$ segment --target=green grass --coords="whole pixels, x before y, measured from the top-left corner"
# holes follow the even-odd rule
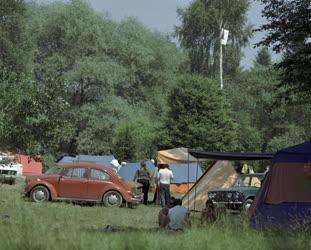
[[[21,197],[23,186],[22,182],[14,186],[0,185],[0,249],[55,249],[59,250],[68,249],[174,249],[311,249],[311,237],[303,232],[273,232],[260,232],[250,229],[246,219],[239,215],[229,215],[211,225],[201,224],[198,215],[192,215],[192,226],[183,233],[179,233],[157,230],[157,218],[160,207],[139,205],[137,209],[119,208],[106,208],[102,206],[83,206],[59,202],[50,202],[38,204],[26,200]],[[136,230],[125,232],[105,232],[101,230],[107,225],[138,228]]]

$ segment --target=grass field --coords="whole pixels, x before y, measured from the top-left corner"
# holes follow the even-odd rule
[[[180,233],[157,230],[157,216],[160,208],[156,206],[149,206],[139,205],[137,209],[119,208],[106,208],[102,206],[84,206],[58,202],[52,202],[37,204],[22,198],[23,182],[14,186],[4,185],[0,186],[0,249],[29,249],[33,250],[46,249],[137,249],[264,249],[311,249],[311,236],[304,232],[260,232],[250,229],[246,220],[241,215],[228,215],[214,224],[201,224],[198,215],[192,215],[192,226],[184,232]],[[136,229],[123,232],[106,232],[102,229],[108,225]]]

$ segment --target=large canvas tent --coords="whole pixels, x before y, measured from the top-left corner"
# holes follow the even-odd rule
[[[185,194],[182,201],[183,205],[194,211],[201,211],[205,208],[205,204],[208,198],[207,194],[208,190],[218,188],[226,188],[231,187],[234,183],[238,176],[238,175],[230,161],[235,160],[268,160],[274,157],[274,153],[250,152],[214,152],[201,150],[189,149],[188,153],[200,161],[209,160],[214,160],[211,165],[208,169],[192,188]]]
[[[171,192],[178,193],[184,193],[188,191],[202,174],[202,170],[198,163],[201,162],[193,156],[188,153],[188,149],[183,147],[179,147],[181,148],[177,148],[171,149],[158,151],[158,157],[157,155],[158,164],[168,164],[174,175],[174,179],[171,184],[170,189],[171,187]]]
[[[196,163],[179,163],[177,164],[169,164],[169,166],[173,173],[174,177],[174,178],[171,183],[170,187],[170,191],[174,193],[180,193],[184,194],[185,193],[195,184],[198,179],[202,176],[203,172],[200,166]]]
[[[169,164],[188,163],[194,163],[199,162],[198,159],[197,159],[188,153],[188,149],[183,147],[179,148],[170,149],[166,150],[162,150],[158,151],[158,164]]]
[[[251,226],[257,229],[298,225],[311,225],[311,140],[302,144],[280,150],[276,154],[272,165],[265,179],[262,187],[256,197],[251,209]]]
[[[190,168],[190,164],[193,163],[199,168],[198,163],[210,160],[258,160],[270,159],[273,157],[273,153],[262,153],[246,152],[238,153],[234,152],[230,153],[216,152],[205,151],[203,150],[189,149],[183,147],[177,148],[165,150],[158,151],[158,164],[177,164],[186,163],[188,171],[187,174],[187,179],[196,170],[192,167]],[[192,185],[196,182],[192,181],[191,187],[193,186],[195,195],[194,202],[195,204],[196,196],[196,185]],[[195,181],[199,178],[197,175]],[[187,183],[191,183],[189,180]],[[186,189],[189,191],[189,188]]]
[[[182,205],[194,211],[202,211],[205,207],[206,202],[208,198],[208,190],[218,188],[227,188],[231,187],[234,183],[238,176],[238,175],[231,163],[231,162],[227,161],[223,161],[219,160],[220,161],[214,161],[210,167],[204,173],[198,180],[194,186],[186,193],[182,200]]]
[[[190,189],[197,179],[201,177],[202,173],[202,169],[194,163],[188,165],[186,164],[169,164],[170,168],[173,172],[174,178],[171,183],[170,188],[171,192],[176,193],[184,193]],[[136,162],[134,163],[127,163],[126,165],[122,166],[118,173],[121,177],[128,181],[133,181],[136,172],[140,167],[140,162]],[[147,168],[152,175],[155,170],[155,166],[151,160],[146,161]]]

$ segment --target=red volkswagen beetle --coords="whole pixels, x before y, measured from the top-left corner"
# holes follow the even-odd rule
[[[126,202],[129,205],[136,204],[142,200],[142,193],[132,186],[126,181],[116,174],[113,169],[101,165],[86,163],[77,163],[56,168],[52,171],[28,181],[25,188],[25,193],[35,202],[41,202],[51,200],[70,200],[90,202],[102,202],[104,205],[112,207],[119,207]]]

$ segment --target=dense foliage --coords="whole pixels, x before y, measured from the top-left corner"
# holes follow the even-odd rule
[[[117,23],[105,14],[96,12],[84,0],[76,0],[38,4],[21,0],[0,0],[0,57],[0,149],[43,155],[50,159],[60,153],[113,154],[121,160],[139,160],[155,156],[156,151],[161,148],[182,146],[215,150],[228,150],[259,151],[274,150],[310,139],[311,105],[290,104],[277,97],[281,93],[292,90],[293,85],[285,84],[280,85],[280,75],[290,76],[287,67],[277,71],[273,66],[267,48],[260,50],[252,69],[242,72],[239,65],[242,56],[241,49],[247,42],[251,34],[246,15],[249,4],[247,0],[235,1],[233,5],[228,5],[229,1],[193,1],[188,8],[177,10],[183,24],[176,29],[182,48],[178,47],[166,34],[150,31],[136,19],[129,18]],[[279,41],[281,48],[289,49],[282,63],[295,56],[300,76],[286,83],[304,83],[300,90],[307,94],[308,82],[303,80],[309,74],[305,67],[309,55],[305,53],[309,43],[295,46],[271,35],[274,40],[266,40],[264,44],[273,44]],[[215,79],[217,75],[220,26],[230,30],[229,43],[224,48],[225,89],[221,92]],[[292,14],[288,13],[291,27],[302,27]],[[284,14],[274,13],[282,17],[290,10],[284,9]],[[282,84],[288,78],[282,78]],[[298,10],[303,5],[297,4]]]
[[[0,64],[1,68],[5,67],[14,72],[22,72],[26,73],[29,68],[29,57],[31,53],[31,37],[29,33],[26,16],[26,5],[23,0],[1,0],[0,4],[0,59],[1,57]]]
[[[265,66],[270,66],[272,63],[271,55],[270,54],[268,48],[264,47],[265,48],[261,48],[258,53],[255,59],[255,63],[254,61],[255,66],[260,66],[258,65]]]
[[[210,150],[233,150],[236,144],[236,125],[230,117],[229,105],[226,102],[225,97],[219,88],[218,83],[201,76],[194,75],[190,76],[185,76],[180,78],[177,85],[172,91],[168,99],[169,110],[167,118],[164,124],[164,128],[166,131],[168,142],[167,144],[171,146],[183,146],[191,148],[199,147]]]
[[[227,90],[230,94],[231,105],[233,110],[233,117],[238,123],[240,127],[237,134],[239,138],[238,149],[242,151],[246,149],[250,151],[274,151],[289,145],[294,145],[301,142],[310,137],[308,120],[310,120],[310,115],[311,105],[304,105],[304,109],[301,105],[295,105],[288,106],[285,101],[278,98],[280,92],[285,90],[278,88],[279,80],[279,74],[271,67],[266,67],[260,64],[255,64],[258,65],[249,72],[244,72],[236,79],[231,83]]]
[[[105,15],[97,13],[84,1],[74,0],[68,3],[53,3],[49,5],[26,4],[25,2],[10,0],[12,5],[19,4],[21,9],[17,14],[13,15],[16,19],[16,36],[24,34],[24,26],[28,28],[27,34],[32,43],[28,51],[30,70],[24,73],[24,69],[14,71],[6,65],[12,65],[6,58],[18,63],[23,51],[17,50],[17,56],[13,57],[10,50],[4,51],[1,62],[2,72],[2,89],[8,90],[1,93],[1,132],[0,137],[4,149],[45,154],[63,152],[98,154],[113,153],[127,160],[150,157],[155,152],[154,139],[158,121],[165,114],[167,92],[161,90],[165,87],[168,91],[174,85],[179,66],[184,60],[184,56],[164,34],[149,31],[135,19],[127,19],[120,23],[115,23]],[[4,33],[3,41],[9,40],[13,34]],[[5,12],[9,15],[11,10],[17,8],[13,7]],[[18,21],[22,17],[25,23]],[[129,142],[126,138],[133,138]],[[11,25],[7,30],[12,30]],[[128,135],[123,131],[128,131]]]
[[[271,45],[273,50],[278,53],[282,53],[283,57],[281,61],[277,66],[282,70],[282,85],[287,85],[288,87],[286,95],[291,95],[294,93],[298,93],[308,102],[311,95],[311,85],[310,81],[311,77],[311,39],[311,27],[310,23],[311,11],[311,4],[310,0],[261,0],[264,6],[263,14],[269,22],[261,26],[260,30],[268,32],[266,36],[259,44],[267,45],[267,46]]]

